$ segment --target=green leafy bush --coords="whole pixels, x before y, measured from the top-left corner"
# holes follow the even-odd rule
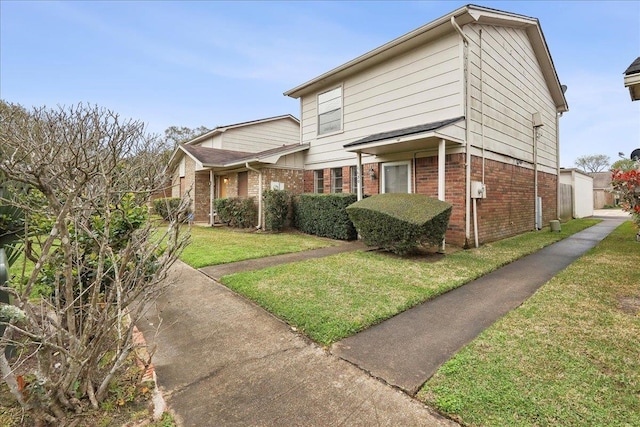
[[[116,273],[114,266],[120,259],[119,251],[123,250],[131,241],[135,241],[134,234],[146,224],[148,217],[148,210],[144,203],[137,200],[132,193],[126,193],[116,200],[107,208],[110,212],[109,221],[105,221],[105,215],[97,211],[88,217],[88,222],[79,226],[73,223],[69,224],[68,231],[74,243],[74,250],[76,257],[71,258],[73,265],[74,283],[90,283],[96,279],[100,270],[102,275],[101,280],[101,291],[105,292],[112,288],[115,282]],[[60,267],[68,262],[62,247],[57,247],[52,252],[50,257],[42,267],[37,286],[42,295],[52,295],[57,287],[57,283],[60,279]],[[50,219],[45,219],[34,216],[31,224],[32,232],[37,235],[49,235],[54,224]],[[131,268],[144,264],[149,273],[153,272],[157,258],[161,255],[163,249],[158,249],[157,253],[143,255],[138,259],[132,259]],[[115,254],[102,260],[99,256],[101,249],[96,236],[108,236],[107,242]],[[86,302],[89,296],[82,292],[82,286],[75,286],[73,296]],[[35,200],[40,193],[32,190],[29,195]],[[58,297],[64,302],[65,295]],[[101,267],[97,266],[101,262],[105,264]]]
[[[347,213],[346,208],[357,200],[357,195],[347,193],[327,194],[319,194],[307,193],[295,197],[293,205],[294,209],[294,221],[296,228],[305,233],[334,239],[345,240],[355,240],[358,236],[355,228]]]
[[[353,204],[346,209],[351,220],[367,245],[380,247],[400,255],[404,255],[411,252],[421,245],[438,245],[444,237],[452,210],[451,204],[427,196],[416,194],[380,194],[364,199]]]
[[[289,210],[290,202],[290,196],[288,192],[283,190],[268,190],[263,192],[264,207],[265,213],[265,229],[269,231],[281,231],[285,226]]]
[[[181,198],[160,198],[153,201],[153,206],[155,213],[159,215],[166,221],[173,219],[178,211],[180,210]],[[180,219],[181,221],[185,221],[191,213],[190,211],[187,211],[185,217]]]
[[[258,214],[256,205],[253,197],[247,198],[233,197],[235,198],[228,198],[216,199],[214,203],[217,214],[221,221],[231,227],[242,228],[249,228],[253,226],[257,223],[257,218]]]

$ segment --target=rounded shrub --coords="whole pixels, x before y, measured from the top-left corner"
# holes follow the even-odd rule
[[[400,255],[404,255],[413,251],[420,245],[437,245],[443,240],[449,221],[452,209],[452,205],[434,198],[418,194],[404,194],[387,193],[372,196],[352,204],[346,210],[355,227],[367,246],[377,246]]]

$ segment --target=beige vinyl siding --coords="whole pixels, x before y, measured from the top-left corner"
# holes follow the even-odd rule
[[[282,119],[261,123],[253,124],[249,126],[233,128],[229,129],[222,134],[222,145],[220,148],[228,150],[250,152],[258,152],[287,145],[298,143],[300,138],[299,125],[294,121],[290,119]]]
[[[216,134],[194,145],[203,147],[220,149],[222,145],[222,135],[220,134]]]
[[[474,25],[467,25],[463,29],[471,41],[469,50],[471,89],[471,115],[469,124],[471,133],[471,144],[477,147],[482,145],[482,109],[484,113],[484,148],[489,151],[523,160],[527,162],[533,162],[533,140],[532,113],[540,111],[544,125],[538,143],[538,163],[549,168],[555,168],[557,163],[556,136],[556,112],[554,104],[525,30],[512,28]],[[482,87],[480,80],[480,29],[482,29]]]
[[[343,131],[329,136],[317,136],[317,95],[331,87],[323,88],[317,92],[305,95],[302,100],[302,140],[311,144],[307,157],[307,164],[327,168],[330,164],[354,162],[355,154],[344,152],[344,144],[373,134],[460,116],[464,115],[462,100],[463,85],[461,81],[459,37],[454,32],[439,39],[381,63],[343,80]]]

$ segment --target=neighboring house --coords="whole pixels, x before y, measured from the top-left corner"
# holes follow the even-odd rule
[[[595,172],[590,174],[593,178],[593,209],[601,209],[607,206],[613,206],[618,204],[612,191],[611,180],[612,176],[611,171],[605,171],[601,172]]]
[[[624,73],[624,81],[625,87],[629,87],[630,94],[632,101],[640,100],[640,57],[638,57],[627,69]]]
[[[541,227],[558,216],[559,156],[558,120],[568,106],[538,19],[469,4],[288,91],[284,94],[301,100],[301,142],[309,147],[304,156],[304,192],[353,192],[359,195],[392,192],[418,193],[440,198],[454,204],[447,237],[448,242],[466,246],[496,240]]]
[[[172,182],[172,197],[179,197],[188,191],[191,198],[195,221],[214,223],[214,200],[218,198],[233,197],[255,197],[261,214],[261,196],[263,191],[272,188],[285,189],[295,193],[302,193],[303,161],[303,152],[309,147],[300,144],[300,132],[299,121],[291,115],[284,115],[265,119],[225,126],[220,126],[179,146],[170,159],[168,169]]]
[[[594,204],[594,181],[593,174],[588,174],[578,169],[570,168],[572,169],[561,169],[560,174],[561,189],[563,184],[570,186],[569,198],[560,197],[560,206],[566,205],[570,206],[569,212],[571,218],[583,218],[593,216]],[[569,219],[560,214],[561,219]]]

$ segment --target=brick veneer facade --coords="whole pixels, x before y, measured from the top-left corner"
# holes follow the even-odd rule
[[[209,222],[210,199],[209,170],[195,172],[194,190],[192,193],[192,207],[194,211],[194,220],[198,222]],[[271,168],[265,168],[261,170],[263,177],[263,191],[270,189],[271,181],[283,183],[286,190],[294,194],[298,194],[302,193],[303,187],[303,170]],[[224,185],[226,197],[238,197],[238,172],[224,174],[228,181],[225,183],[220,181],[220,185]],[[257,198],[259,193],[259,173],[249,170],[247,176],[248,183],[247,188],[248,192],[247,196]],[[185,175],[191,177],[187,164]],[[191,185],[191,181],[187,181],[187,188]]]
[[[478,211],[478,239],[481,244],[501,239],[532,230],[535,226],[534,209],[534,171],[528,168],[492,160],[485,160],[485,183],[487,190],[487,198],[476,200]],[[473,212],[471,207],[470,230],[470,241],[466,240],[465,231],[466,225],[465,154],[454,154],[445,156],[445,200],[454,205],[446,236],[447,242],[458,246],[469,247],[474,245]],[[438,156],[416,158],[413,180],[416,193],[437,197],[438,177]],[[538,195],[542,198],[543,212],[543,225],[557,218],[557,176],[538,171]],[[379,193],[380,171],[378,163],[363,165],[364,193],[371,195]],[[472,155],[471,180],[482,181],[482,159]],[[314,193],[314,170],[306,170],[304,174],[304,192]],[[343,167],[343,192],[356,192],[350,186],[349,167]],[[330,193],[330,169],[325,169],[323,174],[324,180],[324,193]],[[369,172],[372,167],[376,178],[371,180]]]

